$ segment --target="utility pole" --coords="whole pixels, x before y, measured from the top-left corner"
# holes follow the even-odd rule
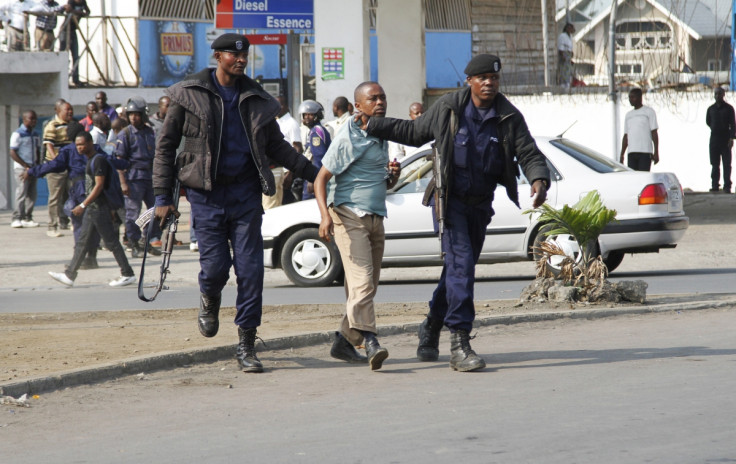
[[[617,161],[619,152],[619,120],[618,97],[615,78],[615,57],[616,45],[615,28],[617,4],[618,0],[612,0],[611,9],[609,19],[609,95],[612,105],[612,158]]]

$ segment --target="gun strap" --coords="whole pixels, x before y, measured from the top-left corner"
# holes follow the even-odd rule
[[[144,248],[138,284],[138,295],[139,299],[145,302],[153,302],[163,287],[163,282],[165,278],[165,274],[162,274],[158,285],[157,285],[155,293],[149,298],[145,296],[144,287],[144,282],[145,266],[149,247],[151,246],[149,242],[151,234],[153,233],[154,223],[156,220],[155,215],[149,222],[148,226],[144,232]]]

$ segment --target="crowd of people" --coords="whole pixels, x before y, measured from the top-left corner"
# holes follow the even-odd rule
[[[71,61],[72,69],[71,73],[72,81],[75,86],[82,86],[79,76],[79,40],[77,34],[80,18],[89,16],[90,10],[85,0],[67,0],[65,4],[60,4],[55,0],[12,0],[0,6],[0,29],[5,29],[5,36],[8,51],[54,51],[57,39],[59,43],[59,51],[69,51],[71,55]],[[34,34],[29,33],[30,15],[35,17]],[[34,47],[31,46],[31,35],[34,39]],[[63,16],[63,20],[59,26],[59,16]]]
[[[134,259],[140,257],[143,244],[140,230],[135,223],[144,202],[149,209],[154,206],[152,178],[156,128],[161,127],[167,111],[169,97],[160,97],[157,111],[149,117],[147,103],[140,97],[132,97],[117,109],[108,104],[106,92],[100,91],[85,107],[84,118],[75,119],[73,105],[62,99],[55,101],[55,116],[45,124],[41,131],[37,130],[37,114],[31,110],[22,111],[22,125],[11,135],[10,152],[18,185],[16,192],[16,204],[11,223],[11,228],[35,228],[41,225],[34,220],[33,213],[38,192],[37,179],[45,176],[48,188],[48,223],[47,236],[53,238],[62,236],[65,230],[74,230],[75,257],[64,273],[49,273],[53,277],[67,285],[72,285],[78,269],[94,269],[98,267],[96,256],[102,238],[104,247],[113,252],[121,267],[122,277],[127,278],[122,284],[127,285],[135,281],[123,251],[121,257],[114,243],[120,243],[118,231],[124,224],[123,244]],[[150,237],[151,253],[158,254],[160,245],[160,229],[154,229],[156,236]],[[114,198],[100,194],[109,191],[111,185],[118,186],[121,194],[118,205]],[[109,165],[97,159],[92,166],[91,161],[95,154],[103,154]],[[99,192],[93,193],[97,184]]]

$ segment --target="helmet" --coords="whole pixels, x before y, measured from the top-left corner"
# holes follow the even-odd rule
[[[147,115],[148,110],[146,102],[142,97],[138,96],[134,96],[129,99],[125,105],[125,109],[127,113],[133,112],[137,112],[142,114]]]
[[[309,114],[317,114],[316,118],[319,120],[323,119],[324,115],[324,110],[321,104],[313,100],[305,100],[299,105],[298,110],[298,114],[302,115],[306,113]]]

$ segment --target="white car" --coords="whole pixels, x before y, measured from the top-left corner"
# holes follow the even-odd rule
[[[592,189],[598,191],[606,207],[617,210],[616,221],[608,226],[599,238],[598,250],[611,272],[618,266],[626,253],[656,252],[664,248],[674,248],[689,227],[689,220],[683,209],[683,192],[677,177],[671,173],[634,171],[590,149],[564,138],[535,137],[537,144],[546,157],[552,175],[547,202],[558,209],[566,204],[572,206]],[[282,269],[296,286],[326,286],[342,278],[342,267],[338,250],[333,241],[326,242],[318,236],[320,214],[315,200],[307,200],[271,209],[265,213],[262,228],[265,267]],[[385,221],[386,242],[382,267],[442,265],[439,242],[433,226],[431,210],[421,204],[425,189],[432,175],[432,163],[426,158],[432,149],[428,143],[403,160],[401,179],[387,196],[388,216]],[[521,210],[508,199],[504,186],[498,186],[493,204],[495,214],[489,227],[479,262],[488,263],[534,260],[533,248],[545,239],[535,218],[521,212],[532,207],[528,182],[523,176],[518,180]],[[555,241],[575,260],[580,256],[578,244],[567,235],[546,238]]]

